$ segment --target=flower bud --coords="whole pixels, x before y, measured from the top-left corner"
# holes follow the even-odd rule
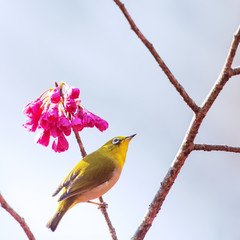
[[[76,116],[72,116],[72,120],[71,124],[73,131],[77,132],[82,130],[83,128],[83,122],[80,118]]]
[[[50,95],[50,99],[51,103],[53,103],[57,104],[60,100],[61,96],[60,98],[60,87],[57,87],[55,88],[51,91],[49,95]]]
[[[46,147],[49,145],[50,135],[50,131],[48,130],[43,130],[41,131],[37,134],[35,138],[35,142],[42,145]]]
[[[68,142],[63,134],[55,138],[52,145],[52,149],[56,152],[63,152],[67,150],[69,146]]]

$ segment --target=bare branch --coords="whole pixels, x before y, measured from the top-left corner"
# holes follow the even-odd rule
[[[234,68],[230,71],[232,71],[232,76],[239,75],[240,75],[240,67],[235,67],[237,68]]]
[[[194,144],[194,146],[193,150],[197,150],[210,151],[223,151],[227,152],[240,153],[240,147],[233,147],[225,145],[216,145],[200,144]]]
[[[1,194],[0,195],[0,204],[2,207],[3,208],[12,215],[14,219],[18,222],[26,234],[29,240],[35,240],[35,238],[25,221],[21,216],[20,216],[10,207]]]
[[[234,36],[231,47],[230,49],[226,60],[222,71],[219,77],[214,86],[207,97],[206,98],[202,105],[202,107],[201,109],[204,115],[206,115],[206,114],[221,91],[224,86],[230,78],[232,75],[231,65],[233,61],[233,59],[236,53],[238,46],[240,42],[240,26],[239,26],[237,31]]]
[[[106,204],[104,202],[102,197],[100,197],[99,200],[102,205],[101,204],[100,209],[105,218],[106,221],[109,228],[109,230],[113,240],[118,240],[117,237],[115,229],[112,224],[110,220],[109,216],[106,209]]]
[[[75,136],[79,146],[81,153],[82,157],[85,158],[83,157],[87,156],[87,154],[85,150],[82,142],[80,137],[79,133],[74,131]]]
[[[198,112],[194,116],[180,148],[166,176],[161,184],[160,188],[154,198],[143,220],[132,239],[133,240],[142,240],[151,226],[153,221],[160,209],[167,195],[178,175],[188,156],[194,148],[194,144],[193,144],[202,122],[210,108],[223,88],[226,83],[231,77],[231,65],[240,41],[240,25],[234,37],[234,39],[230,48],[228,56],[225,63],[222,71],[218,79]]]
[[[235,57],[236,53],[240,40],[240,26],[239,26],[235,34],[234,33],[234,38],[232,42],[231,48],[228,55],[225,66],[225,69],[223,69],[227,72],[230,72],[234,57]]]
[[[98,198],[100,199],[99,200],[102,205],[101,204],[100,209],[105,218],[105,220],[108,226],[110,234],[111,234],[113,240],[117,240],[117,237],[115,229],[112,224],[107,211],[107,206],[103,200],[102,196]],[[85,150],[79,134],[79,133],[74,131],[75,136],[77,140],[81,153],[83,158],[87,156],[87,154]]]
[[[195,113],[199,111],[199,107],[187,93],[180,83],[178,82],[167,66],[157,52],[154,47],[146,38],[138,28],[126,9],[124,5],[121,1],[117,0],[113,0],[118,6],[126,18],[130,25],[132,30],[133,30],[143,43],[148,49],[159,65],[169,80],[179,93],[187,104]]]

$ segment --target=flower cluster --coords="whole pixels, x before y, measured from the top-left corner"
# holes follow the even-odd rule
[[[54,139],[52,145],[52,149],[56,152],[62,152],[67,150],[69,146],[68,142],[65,136],[69,136],[72,130],[78,132],[87,127],[93,128],[94,126],[101,131],[108,129],[108,123],[98,116],[92,113],[82,106],[79,98],[80,92],[79,88],[72,87],[63,82],[60,85],[52,89],[47,90],[37,99],[29,103],[23,108],[23,112],[28,118],[23,126],[29,131],[34,132],[38,129],[40,130],[36,136],[35,142],[48,147],[51,135]]]

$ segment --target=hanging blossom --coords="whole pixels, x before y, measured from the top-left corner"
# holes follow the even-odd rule
[[[108,122],[89,111],[81,105],[81,101],[79,98],[80,92],[79,88],[70,86],[63,82],[61,82],[60,86],[47,90],[37,99],[26,105],[23,109],[23,113],[27,116],[27,120],[23,125],[29,132],[35,132],[38,128],[39,130],[35,138],[35,142],[46,147],[49,145],[50,137],[54,138],[52,145],[52,149],[56,152],[63,152],[67,150],[69,146],[66,136],[70,135],[72,131],[78,132],[87,127],[91,128],[95,127],[102,132],[108,128]]]

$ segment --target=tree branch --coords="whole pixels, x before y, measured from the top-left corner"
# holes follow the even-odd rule
[[[107,205],[103,200],[102,196],[98,198],[101,204],[100,209],[102,213],[104,216],[106,222],[108,226],[110,234],[111,234],[113,240],[118,240],[117,237],[115,229],[112,224],[107,211]],[[87,156],[87,154],[85,150],[79,134],[79,133],[74,131],[75,136],[77,140],[81,153],[83,158]]]
[[[206,98],[202,105],[201,110],[204,115],[206,115],[206,114],[221,91],[224,86],[230,78],[232,75],[231,65],[235,56],[240,40],[240,26],[239,26],[236,33],[235,32],[234,36],[228,55],[221,73],[219,77],[214,86],[207,97]]]
[[[9,212],[9,214],[13,216],[13,217],[20,225],[26,234],[29,240],[35,240],[35,238],[28,226],[23,218],[16,213],[8,204],[4,199],[2,195],[0,193],[0,204],[2,207],[3,208],[8,212]]]
[[[209,151],[223,151],[227,152],[240,153],[240,147],[233,147],[225,145],[216,145],[200,144],[194,144],[194,146],[193,150],[197,150],[198,152],[198,150]]]
[[[239,75],[240,75],[240,67],[235,67],[237,68],[233,68],[232,71],[232,76]]]
[[[198,132],[202,122],[212,105],[223,88],[226,83],[230,78],[232,76],[231,71],[231,66],[238,46],[240,41],[240,25],[235,35],[229,51],[228,56],[225,63],[222,71],[218,79],[207,97],[203,103],[201,108],[197,111],[196,111],[188,130],[187,131],[185,137],[179,150],[170,168],[153,200],[149,207],[147,212],[142,222],[138,228],[136,232],[132,238],[132,240],[142,240],[151,226],[154,219],[157,215],[167,195],[178,175],[188,156],[194,148],[193,142]]]
[[[111,235],[113,240],[118,240],[117,237],[115,229],[112,224],[110,220],[109,216],[106,209],[106,206],[105,202],[104,202],[102,197],[100,197],[99,200],[102,205],[101,204],[100,209],[105,218],[106,221]]]
[[[80,137],[79,133],[74,131],[75,136],[79,146],[81,153],[82,157],[85,158],[83,157],[87,156],[87,154],[85,150],[82,142]]]
[[[126,18],[130,25],[132,30],[133,30],[150,52],[169,80],[179,93],[187,104],[195,113],[199,111],[199,107],[187,93],[180,83],[178,82],[167,66],[157,52],[154,47],[146,38],[138,28],[133,20],[122,2],[118,0],[114,0],[114,1],[118,6]]]

